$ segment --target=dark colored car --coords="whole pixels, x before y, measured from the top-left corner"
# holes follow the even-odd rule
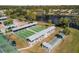
[[[64,38],[60,35],[58,34],[54,35],[58,38]]]

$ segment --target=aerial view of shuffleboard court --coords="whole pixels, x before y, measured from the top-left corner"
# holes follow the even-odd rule
[[[65,52],[79,52],[79,6],[0,6],[0,53],[47,53],[60,52],[58,53]]]
[[[32,26],[34,27],[26,28],[21,30],[15,31],[15,34],[19,36],[24,38],[25,39],[30,36],[36,33],[37,32],[41,31],[45,29],[44,27],[36,26]]]

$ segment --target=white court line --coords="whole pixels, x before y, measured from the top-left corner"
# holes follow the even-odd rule
[[[27,30],[31,31],[32,32],[37,33],[37,32],[29,28]]]

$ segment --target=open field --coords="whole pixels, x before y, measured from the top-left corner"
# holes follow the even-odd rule
[[[77,52],[78,54],[79,50],[79,30],[74,29],[70,28],[71,32],[71,34],[66,37],[68,38],[65,38],[65,39],[61,44],[57,46],[54,52],[63,52],[68,53],[66,52],[71,53],[69,52],[73,53],[76,53]]]

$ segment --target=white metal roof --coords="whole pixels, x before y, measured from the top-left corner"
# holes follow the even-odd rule
[[[17,27],[13,24],[5,26],[5,28],[13,27]]]
[[[31,26],[35,24],[37,24],[37,22],[32,23],[28,24],[27,24],[23,26],[18,27],[11,29],[14,31],[21,29],[26,27]]]
[[[51,41],[47,43],[45,42],[44,41],[43,45],[48,48],[53,48],[62,41],[62,38],[60,38],[54,37]],[[64,35],[64,34],[61,33],[59,34],[63,36],[64,39]]]
[[[56,37],[49,42],[48,43],[44,42],[43,43],[44,46],[49,49],[55,47],[58,43],[59,45],[59,42],[63,41],[59,38]]]
[[[4,17],[0,17],[0,19],[5,19],[9,17],[5,16]]]
[[[48,32],[55,29],[55,26],[52,26],[48,28],[37,33],[27,38],[28,39],[31,41],[33,41],[40,37],[40,36],[44,35]]]
[[[45,42],[43,42],[43,44],[46,48],[50,48],[51,46],[49,43]]]

